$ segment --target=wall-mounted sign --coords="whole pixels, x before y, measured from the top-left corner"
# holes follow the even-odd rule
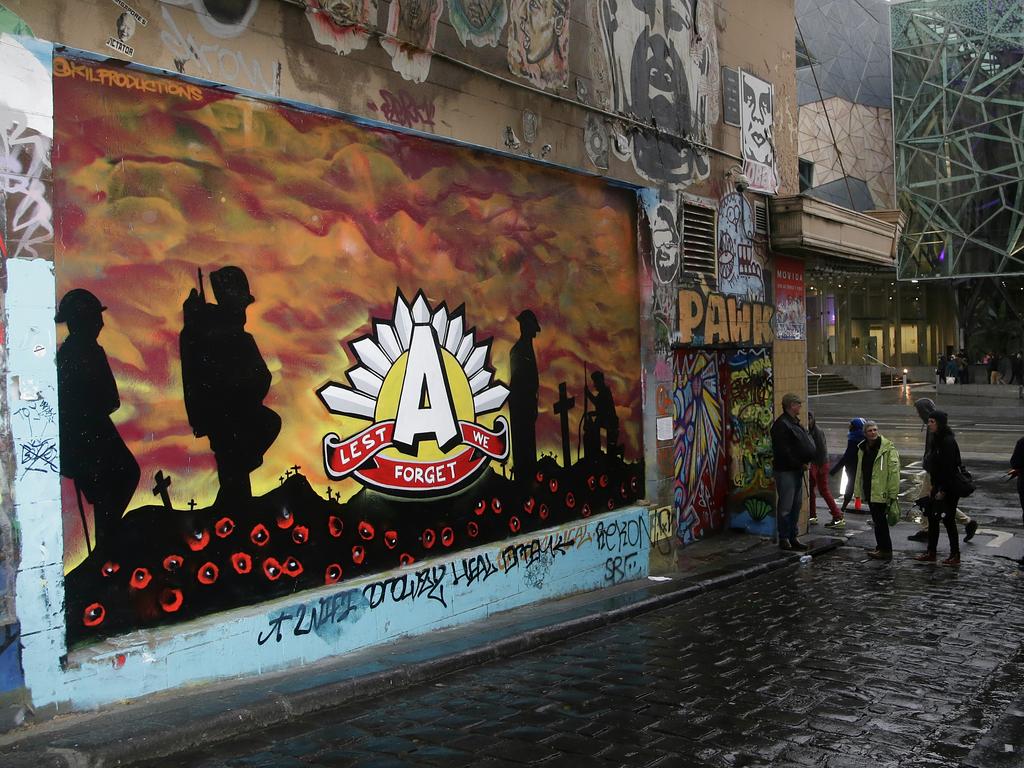
[[[739,127],[741,123],[739,86],[739,73],[737,69],[730,67],[722,67],[721,76],[723,95],[723,123]]]
[[[777,338],[785,340],[803,340],[806,336],[806,314],[804,298],[804,263],[798,260],[778,256],[774,258],[775,265],[775,292],[777,311],[775,322],[775,331]]]
[[[682,289],[679,295],[680,333],[679,342],[686,345],[741,344],[745,346],[759,346],[771,344],[774,336],[772,322],[775,310],[771,305],[758,302],[747,302],[716,292],[706,292],[696,289]]]

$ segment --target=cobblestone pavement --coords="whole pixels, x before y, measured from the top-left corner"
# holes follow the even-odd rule
[[[927,767],[995,764],[975,747],[986,732],[998,733],[996,748],[1014,757],[1024,741],[1020,712],[1012,708],[1024,684],[1023,611],[1024,579],[1010,561],[974,556],[959,568],[917,564],[901,553],[890,563],[867,560],[860,549],[849,547],[807,565],[790,568],[552,646],[326,713],[205,750],[202,755],[174,756],[160,765],[294,768],[356,766],[732,766]]]

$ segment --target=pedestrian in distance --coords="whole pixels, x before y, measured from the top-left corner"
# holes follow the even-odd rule
[[[1010,478],[1015,478],[1019,501],[1022,511],[1022,521],[1024,521],[1024,436],[1016,442],[1014,450],[1010,460],[1010,469],[1007,474]]]
[[[889,530],[888,514],[890,506],[898,504],[900,473],[900,457],[893,443],[881,435],[877,424],[869,419],[864,426],[865,439],[858,448],[856,473],[854,485],[855,491],[863,502],[867,503],[872,517],[876,546],[868,555],[877,559],[886,559],[892,556],[892,545]]]
[[[810,520],[812,524],[817,522],[815,492],[820,493],[828,508],[832,518],[826,527],[837,529],[845,528],[845,518],[838,508],[829,486],[829,469],[827,441],[823,431],[816,423],[813,412],[808,412],[808,431],[814,441],[816,450],[814,459],[809,468],[810,477],[809,482],[809,508]]]
[[[857,417],[851,420],[849,428],[847,446],[843,455],[830,471],[829,475],[835,475],[844,470],[847,478],[841,512],[845,515],[851,500],[854,496],[853,478],[855,477],[857,462],[857,448],[864,439],[864,429],[865,419]]]
[[[816,449],[814,441],[800,422],[799,417],[803,402],[796,394],[786,393],[782,399],[783,412],[774,422],[771,428],[771,435],[773,454],[773,466],[777,497],[777,524],[780,549],[804,551],[809,548],[797,539],[797,527],[802,501],[804,474],[811,462],[815,459]]]
[[[959,359],[951,357],[947,363],[945,374],[945,381],[950,384],[961,383],[961,362]]]
[[[929,529],[928,549],[914,559],[923,562],[936,562],[940,520],[945,527],[949,538],[950,556],[942,561],[943,565],[955,566],[960,564],[960,553],[955,513],[959,499],[959,490],[955,484],[962,462],[959,446],[952,431],[948,426],[948,416],[944,411],[935,410],[928,417],[928,430],[931,435],[928,451],[925,457],[925,468],[928,472],[931,486],[928,508]]]
[[[920,473],[916,505],[921,508],[923,513],[920,518],[920,529],[907,538],[913,541],[928,541],[929,520],[927,509],[930,502],[931,487],[928,472],[924,470]],[[936,409],[935,403],[929,398],[919,398],[914,405],[925,430],[925,443],[924,458],[928,454],[933,435],[927,428],[928,419]],[[974,536],[978,528],[978,523],[957,507],[955,514],[957,523],[963,525],[965,530],[964,542],[970,541]]]
[[[988,372],[990,384],[994,385],[999,383],[999,358],[995,353],[991,353],[985,356],[986,367]]]
[[[1024,385],[1024,359],[1021,352],[1017,352],[1013,357],[1011,363],[1011,373],[1010,384]]]

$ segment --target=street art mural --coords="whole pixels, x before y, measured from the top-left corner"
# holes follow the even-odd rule
[[[725,498],[728,487],[728,473],[725,434],[728,376],[722,352],[713,350],[680,350],[676,356],[674,396],[675,468],[674,507],[678,515],[677,535],[685,544],[723,527]]]
[[[775,500],[772,474],[770,429],[774,416],[773,411],[774,391],[770,349],[764,347],[756,349],[742,349],[730,352],[727,357],[730,387],[728,456],[730,480],[730,490],[727,501],[729,527],[763,535],[773,535],[775,531]]]
[[[627,0],[600,0],[599,28],[607,60],[607,88],[613,110],[634,116],[676,136],[705,140],[718,118],[720,100],[718,55],[713,0],[632,2]],[[633,135],[632,157],[637,172],[651,180],[676,184],[687,184],[707,177],[710,168],[707,152],[673,137],[651,131],[639,131]]]
[[[718,209],[718,285],[721,292],[750,301],[762,302],[766,299],[764,277],[765,265],[763,247],[756,242],[754,234],[754,215],[751,207],[743,194],[734,192],[721,197]]]
[[[750,181],[750,190],[772,194],[778,192],[779,180],[776,165],[773,124],[774,98],[774,85],[741,70],[740,79],[741,103],[741,137],[744,173]]]
[[[443,0],[392,0],[387,23],[387,34],[381,38],[381,45],[391,57],[393,68],[407,80],[419,83],[427,79],[434,48],[438,23],[443,7]]]
[[[54,60],[57,222],[58,373],[68,641],[72,642],[187,619],[405,565],[579,519],[630,503],[642,495],[635,196],[592,179],[240,96],[113,64],[57,56]]]
[[[468,43],[478,46],[497,46],[508,19],[508,11],[507,0],[448,0],[449,18],[461,42],[464,46]]]
[[[348,54],[355,50],[365,49],[370,39],[369,29],[374,28],[377,23],[378,9],[377,0],[304,0],[306,8],[306,16],[315,39],[318,43],[331,47],[339,54]]]
[[[169,4],[192,8],[203,27],[212,34],[222,38],[235,37],[245,31],[260,6],[260,0],[163,0]]]
[[[509,69],[513,74],[527,79],[540,88],[564,88],[568,86],[568,63],[570,12],[570,0],[511,0],[507,52]]]

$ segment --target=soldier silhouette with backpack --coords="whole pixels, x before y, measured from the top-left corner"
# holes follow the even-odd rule
[[[250,472],[262,465],[264,455],[280,432],[281,420],[277,413],[262,404],[271,384],[271,375],[253,336],[245,330],[247,306],[254,302],[245,273],[239,267],[227,266],[211,273],[210,278],[216,304],[207,303],[200,270],[198,289],[193,289],[183,305],[184,325],[179,338],[185,403],[190,425],[196,437],[207,437],[216,459],[220,489],[215,504],[245,501],[251,498]]]

